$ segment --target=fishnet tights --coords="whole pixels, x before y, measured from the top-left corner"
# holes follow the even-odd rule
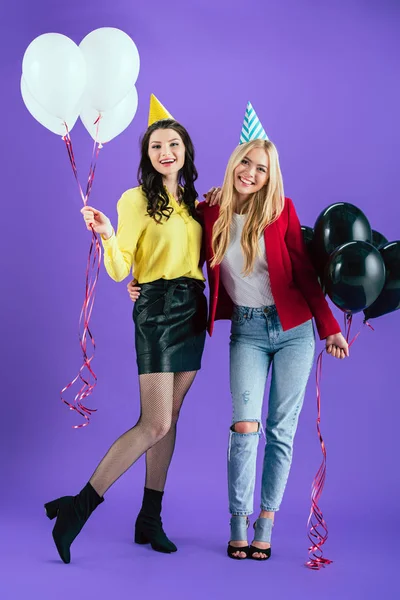
[[[155,484],[164,483],[173,452],[175,441],[176,419],[184,398],[197,372],[188,372],[184,373],[156,373],[139,375],[141,410],[141,415],[136,425],[118,438],[110,448],[96,469],[90,480],[91,485],[101,497],[109,488],[139,457],[161,441],[170,431],[173,424],[173,433],[168,438],[167,443],[151,456],[147,465],[146,481],[148,476],[152,479],[151,473],[154,473]],[[161,475],[164,469],[165,475]]]
[[[146,478],[145,487],[160,491],[164,490],[166,480],[168,471],[175,447],[177,424],[181,407],[184,399],[193,382],[197,372],[194,371],[190,372],[182,372],[174,374],[174,381],[172,411],[171,427],[166,435],[146,452]]]

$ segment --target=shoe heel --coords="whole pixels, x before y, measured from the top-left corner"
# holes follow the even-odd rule
[[[134,542],[141,545],[148,544],[150,540],[147,537],[144,533],[140,531],[136,531],[135,533]]]
[[[57,516],[59,508],[59,501],[58,499],[47,503],[44,505],[47,517],[51,520],[53,519]]]

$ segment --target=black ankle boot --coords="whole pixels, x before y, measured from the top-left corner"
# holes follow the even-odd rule
[[[134,539],[135,543],[142,544],[150,543],[154,550],[165,553],[177,552],[177,547],[169,540],[164,531],[162,526],[161,513],[162,498],[164,493],[159,491],[150,489],[145,487],[142,507],[137,518],[135,526],[135,535]]]
[[[104,501],[104,498],[99,496],[89,482],[88,482],[78,495],[74,496],[65,496],[44,504],[46,512],[49,519],[57,518],[52,534],[56,546],[59,554],[64,563],[70,563],[70,546],[81,530],[91,514],[98,505]]]

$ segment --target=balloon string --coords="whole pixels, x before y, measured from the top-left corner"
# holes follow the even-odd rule
[[[372,331],[375,331],[374,327],[371,325],[367,319],[366,318],[363,322],[364,325],[369,327]]]
[[[321,497],[325,482],[326,476],[326,447],[322,437],[320,425],[321,421],[321,389],[322,367],[323,354],[326,350],[322,350],[317,359],[316,376],[317,404],[317,415],[316,426],[322,454],[322,462],[313,481],[311,491],[311,509],[307,524],[309,528],[308,537],[311,543],[308,550],[309,559],[304,565],[313,570],[319,570],[332,563],[333,561],[323,556],[323,546],[326,542],[328,538],[328,528],[322,512],[318,504]],[[349,314],[345,316],[345,336],[350,348],[361,333],[361,329],[349,343],[353,315]],[[374,330],[367,320],[363,323],[371,329]]]
[[[348,342],[349,348],[350,348],[357,339],[361,333],[362,329],[360,329],[354,337],[349,342],[350,338],[350,334],[353,321],[353,316],[350,312],[349,314],[345,314],[344,318],[345,320],[345,330],[344,328],[346,340]],[[370,323],[366,320],[364,320],[363,325],[368,327],[373,331],[375,330],[374,329]]]
[[[101,260],[101,246],[97,233],[92,229],[92,236],[86,265],[85,294],[79,318],[78,335],[83,361],[76,377],[61,390],[61,399],[70,409],[75,411],[86,420],[83,424],[72,426],[76,429],[87,426],[90,421],[90,417],[97,409],[89,408],[83,403],[93,391],[97,383],[97,377],[92,368],[91,364],[95,354],[96,343],[89,326],[94,304],[96,292],[96,286],[99,276]],[[65,124],[67,132],[63,139],[66,145],[68,155],[84,206],[86,206],[90,196],[94,179],[98,156],[102,145],[97,143],[99,125],[101,114],[96,121],[96,137],[93,147],[91,161],[85,192],[84,192],[80,182],[70,134],[67,125]],[[72,402],[68,402],[64,397],[65,392],[71,388],[79,380],[81,385]],[[91,351],[87,348],[90,343]]]
[[[304,565],[313,570],[318,570],[333,562],[324,557],[322,548],[328,538],[328,529],[321,510],[318,505],[324,486],[326,475],[326,448],[322,435],[320,426],[321,418],[321,395],[320,386],[322,371],[322,362],[324,350],[322,350],[317,359],[316,376],[317,400],[317,415],[316,426],[322,454],[322,462],[313,481],[311,491],[311,508],[307,524],[309,528],[308,537],[311,544],[308,549],[309,559]]]
[[[97,142],[98,132],[101,116],[100,113],[94,124],[96,124],[96,138],[93,145],[91,161],[86,187],[85,194],[80,182],[75,158],[70,133],[67,125],[65,122],[66,131],[66,135],[62,138],[66,145],[67,150],[71,165],[78,187],[84,206],[86,206],[91,192],[96,168],[97,160],[100,151],[102,147],[102,144]]]

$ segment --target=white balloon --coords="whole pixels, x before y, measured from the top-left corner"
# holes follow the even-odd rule
[[[80,115],[81,120],[93,139],[101,143],[105,143],[113,139],[125,130],[129,125],[135,116],[138,104],[138,96],[136,88],[134,86],[126,97],[114,107],[106,111],[99,113],[96,109],[90,106],[86,106],[83,110]],[[100,120],[96,123],[100,113],[101,116]]]
[[[33,117],[42,125],[57,135],[63,136],[68,133],[63,120],[50,114],[38,103],[30,92],[23,76],[21,78],[21,94],[26,107]],[[67,117],[66,122],[69,131],[71,131],[77,120],[79,115],[79,110],[73,115]]]
[[[124,32],[116,28],[104,27],[91,32],[81,42],[80,47],[86,59],[88,76],[87,94],[89,98],[90,105],[98,111],[106,111],[112,108],[125,98],[136,82],[139,73],[140,61],[138,50],[132,39]]]
[[[39,36],[30,43],[23,57],[23,75],[30,93],[41,106],[50,114],[60,119],[65,120],[73,113],[82,97],[87,82],[86,63],[80,48],[68,37],[58,33],[48,33]]]

